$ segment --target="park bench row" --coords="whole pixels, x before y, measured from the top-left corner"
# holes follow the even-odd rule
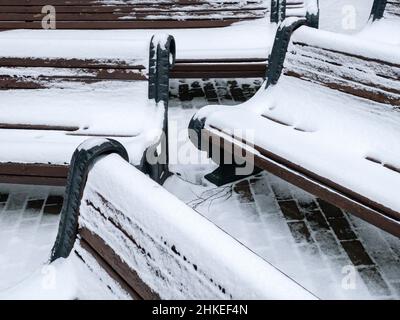
[[[384,35],[376,37],[376,30],[385,30],[391,34],[400,34],[400,18],[380,12],[381,18],[377,18],[358,35],[341,35],[304,26],[304,21],[289,19],[284,22],[278,31],[271,57],[268,78],[264,86],[251,100],[236,108],[206,107],[195,115],[189,127],[192,131],[191,139],[199,149],[206,151],[221,166],[207,177],[218,186],[242,178],[236,175],[237,170],[243,162],[251,163],[256,169],[266,170],[319,197],[395,235],[400,237],[400,203],[397,196],[397,188],[400,184],[399,140],[400,134],[400,43]],[[389,1],[390,13],[399,11],[400,1]],[[374,8],[384,8],[381,1],[376,1]],[[246,136],[246,131],[251,131],[254,136]]]
[[[285,13],[284,9],[286,5],[289,10],[289,15],[305,14],[304,0],[249,0],[245,1],[235,0],[165,0],[161,1],[149,0],[112,1],[100,0],[2,0],[0,4],[0,29],[42,29],[42,20],[51,15],[55,15],[56,27],[60,29],[155,29],[182,28],[204,28],[229,26],[233,23],[246,20],[263,19],[269,14],[272,22],[278,22]]]
[[[210,52],[199,49],[202,56],[176,62],[175,40],[165,35],[165,43],[154,43],[153,31],[127,30],[15,30],[0,33],[0,98],[3,104],[0,125],[0,145],[5,151],[0,157],[0,182],[65,185],[70,157],[77,146],[87,137],[114,137],[133,147],[128,147],[132,164],[150,167],[143,162],[143,153],[152,145],[156,146],[163,140],[164,147],[162,152],[164,163],[168,163],[166,140],[161,131],[167,132],[168,83],[172,68],[176,65],[175,76],[183,77],[189,73],[194,77],[215,75],[222,71],[222,76],[234,76],[243,72],[250,72],[249,76],[256,76],[260,71],[265,72],[266,52],[262,61],[250,56],[242,61],[242,52],[234,52],[231,58],[217,52],[209,59],[204,59]],[[266,28],[266,37],[273,39],[276,23],[263,23],[259,30]],[[232,37],[231,31],[238,31],[244,38],[248,30],[216,28]],[[16,4],[42,5],[42,1],[23,1]],[[165,168],[154,174],[165,178]],[[190,29],[188,34],[200,32],[204,29]],[[143,134],[152,130],[158,133],[150,135]],[[157,88],[156,93],[146,87]],[[66,4],[83,3],[83,0]],[[132,5],[141,3],[133,0]],[[152,50],[148,48],[150,40]],[[229,52],[230,46],[223,52]],[[232,5],[238,3],[227,1]],[[218,5],[226,5],[217,1]]]
[[[272,45],[277,23],[287,16],[316,17],[315,6],[316,0],[259,0],[245,1],[229,0],[147,1],[102,1],[94,0],[58,1],[30,1],[1,1],[0,6],[0,30],[23,29],[27,31],[10,31],[0,35],[0,40],[4,46],[12,46],[7,40],[26,38],[39,44],[47,41],[47,47],[54,45],[53,41],[65,38],[69,30],[75,39],[86,41],[97,39],[103,40],[116,39],[124,40],[151,37],[155,29],[168,29],[167,33],[174,36],[180,48],[175,67],[170,74],[173,78],[202,78],[265,77],[267,60]],[[25,66],[36,66],[29,57],[25,57]],[[57,28],[50,34],[41,30],[43,27]],[[47,7],[41,8],[52,4],[54,12]],[[50,18],[55,19],[52,26]],[[83,28],[89,32],[82,32]],[[235,22],[241,22],[238,26]]]

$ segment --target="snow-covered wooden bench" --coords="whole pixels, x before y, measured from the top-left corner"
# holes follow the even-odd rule
[[[288,16],[308,16],[312,21],[317,17],[316,0],[193,0],[183,1],[179,0],[157,1],[132,0],[128,1],[87,0],[2,0],[0,6],[0,30],[19,29],[41,29],[43,17],[47,28],[53,14],[56,29],[49,33],[42,30],[10,31],[0,34],[0,43],[4,46],[3,39],[26,37],[32,41],[52,38],[63,39],[71,32],[89,28],[91,32],[77,34],[75,38],[120,39],[146,37],[154,33],[154,29],[168,29],[167,33],[174,36],[180,49],[178,53],[176,64],[170,76],[176,78],[233,77],[265,77],[267,61],[276,31],[276,23]],[[54,7],[55,13],[50,11],[49,5]],[[97,29],[94,34],[93,29]]]
[[[87,141],[74,153],[71,166],[58,236],[52,252],[52,261],[62,257],[66,258],[71,254],[77,254],[94,274],[119,298],[150,299],[316,299],[309,292],[179,200],[159,185],[127,162],[127,152],[120,143],[104,139],[97,139],[93,141]]]
[[[196,114],[190,124],[192,142],[199,148],[208,152],[222,166],[208,177],[215,183],[221,184],[240,178],[234,175],[238,172],[232,162],[239,164],[244,160],[258,168],[266,170],[343,209],[395,235],[400,237],[400,201],[397,195],[400,182],[400,114],[398,110],[400,105],[400,47],[371,42],[360,37],[337,34],[302,26],[290,36],[291,31],[299,27],[299,23],[290,19],[282,25],[273,50],[281,52],[281,57],[272,55],[270,72],[267,83],[251,100],[236,108],[206,107]],[[237,160],[232,161],[232,153]],[[225,153],[228,157],[222,158]]]
[[[0,181],[7,183],[22,183],[60,185],[65,185],[70,159],[75,149],[83,141],[91,137],[114,137],[125,145],[129,153],[130,162],[152,175],[155,180],[162,180],[167,171],[168,151],[166,146],[168,97],[169,93],[169,72],[174,63],[175,51],[175,43],[173,37],[161,34],[150,39],[117,41],[110,39],[108,41],[84,40],[66,37],[64,41],[50,40],[38,41],[20,40],[10,41],[10,47],[0,49],[0,100],[1,107],[0,124]],[[158,156],[161,160],[156,162],[154,157],[144,157],[144,153],[154,149],[160,145]],[[30,45],[30,51],[25,50]]]

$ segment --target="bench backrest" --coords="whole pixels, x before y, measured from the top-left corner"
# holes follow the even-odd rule
[[[0,4],[0,30],[13,29],[39,29],[43,28],[72,29],[147,29],[223,27],[239,21],[243,21],[268,17],[273,22],[280,22],[287,16],[306,16],[310,3],[315,4],[319,0],[165,0],[161,1],[155,0],[2,0]]]
[[[384,13],[384,17],[389,18],[396,18],[400,19],[400,0],[388,0],[386,6]]]
[[[110,45],[115,46],[114,52],[103,48],[107,45],[103,42],[92,42],[84,39],[69,41],[64,45],[49,39],[38,39],[32,40],[33,45],[28,53],[24,48],[24,40],[10,40],[11,52],[6,49],[0,51],[0,90],[13,89],[39,89],[55,87],[60,88],[72,87],[76,84],[88,84],[106,81],[148,81],[155,69],[152,65],[162,54],[167,56],[162,58],[169,61],[168,53],[172,56],[171,64],[175,61],[175,44],[172,37],[166,38],[162,35],[152,37],[150,48],[148,40],[111,42]],[[161,46],[167,49],[154,53],[160,45],[156,41],[165,41]],[[48,50],[48,46],[60,46],[55,50]]]
[[[356,96],[378,102],[395,106],[400,106],[400,51],[387,50],[382,46],[377,48],[372,44],[354,39],[348,36],[339,36],[337,41],[329,43],[330,33],[306,27],[302,28],[294,33],[288,49],[284,65],[284,74],[295,77]]]
[[[394,106],[400,106],[400,50],[393,50],[393,46],[376,45],[367,41],[346,35],[337,34],[304,26],[308,21],[294,20],[287,20],[279,26],[269,63],[267,87],[276,84],[282,74],[311,82],[359,97]]]
[[[382,18],[395,18],[400,19],[400,0],[374,0],[373,7],[371,12],[371,16],[372,20],[378,20]]]
[[[166,0],[162,1],[156,0],[2,0],[0,6],[0,29],[42,29],[42,20],[49,24],[51,15],[55,15],[56,29],[109,29],[188,28],[215,27],[226,26],[238,21],[261,18],[265,17],[270,10],[270,0]]]

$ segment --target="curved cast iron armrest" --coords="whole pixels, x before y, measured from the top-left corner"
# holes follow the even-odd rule
[[[169,93],[169,73],[175,64],[176,58],[176,45],[173,36],[162,34],[152,36],[150,44],[149,69],[149,94],[148,92],[149,99],[155,99],[156,102],[164,101],[164,103],[168,103]]]
[[[286,0],[271,0],[270,6],[271,5],[270,19],[271,23],[278,23],[284,20],[286,16]]]
[[[283,68],[287,51],[290,41],[292,35],[295,30],[302,26],[309,26],[309,21],[306,19],[297,19],[290,23],[287,22],[287,20],[283,21],[279,26],[276,34],[273,46],[269,59],[267,75],[267,81],[266,88],[277,83],[282,73]]]
[[[387,0],[374,0],[373,6],[371,11],[370,20],[374,21],[382,18],[384,14],[387,2]]]
[[[81,200],[86,183],[88,174],[92,164],[102,156],[114,153],[118,154],[127,161],[129,161],[129,157],[127,152],[123,145],[117,141],[112,139],[89,139],[82,143],[73,154],[68,175],[65,197],[61,213],[61,218],[58,232],[55,243],[51,252],[50,263],[59,258],[64,258],[68,257],[73,248],[76,238],[78,230],[79,209],[81,204]],[[99,141],[94,146],[93,143],[95,140]]]

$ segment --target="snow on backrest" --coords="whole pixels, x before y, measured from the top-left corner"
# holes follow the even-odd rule
[[[0,29],[16,29],[20,28],[33,29],[42,28],[42,22],[48,23],[53,17],[55,22],[54,28],[61,29],[110,29],[119,28],[124,29],[147,28],[169,28],[192,27],[223,26],[238,21],[251,19],[264,18],[270,10],[270,0],[192,0],[188,1],[172,0],[168,1],[150,0],[130,0],[126,1],[120,0],[51,0],[45,1],[37,0],[27,1],[1,0],[3,18],[0,18]]]
[[[300,27],[293,35],[287,51],[283,70],[284,74],[350,94],[378,102],[400,107],[400,50],[394,51],[391,46],[378,46],[367,41],[359,40],[353,36],[343,35],[307,27]]]
[[[386,6],[384,13],[384,17],[387,18],[395,18],[400,19],[400,0],[388,0]]]
[[[318,11],[318,1],[316,0],[286,0],[286,17],[304,17],[309,13],[316,13],[313,11]]]
[[[124,262],[125,275],[132,271],[154,292],[163,299],[288,299],[313,299],[312,295],[293,281],[188,206],[117,155],[113,154],[99,160],[90,171],[81,203],[79,226],[83,241],[90,241],[89,233],[102,239],[103,247],[109,247],[115,254],[108,262],[112,268],[114,263],[119,260]]]

